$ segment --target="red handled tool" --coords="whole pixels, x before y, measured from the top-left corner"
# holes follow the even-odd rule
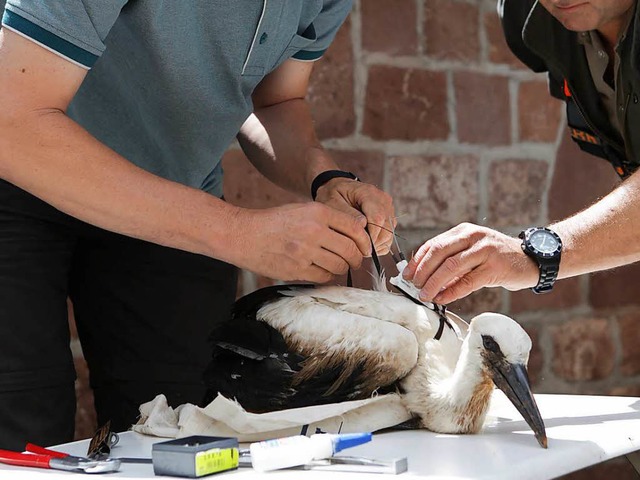
[[[28,443],[26,447],[26,451],[31,453],[21,453],[5,450],[0,450],[0,463],[22,466],[45,468],[84,473],[104,473],[117,471],[120,467],[120,461],[116,459],[98,460],[94,460],[83,457],[74,456],[64,453],[51,450]]]

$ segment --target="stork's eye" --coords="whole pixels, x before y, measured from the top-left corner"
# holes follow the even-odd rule
[[[490,336],[486,335],[482,335],[483,344],[484,348],[490,351],[495,352],[499,352],[500,348],[496,341]]]

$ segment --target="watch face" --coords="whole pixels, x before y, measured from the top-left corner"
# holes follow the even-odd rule
[[[553,235],[548,232],[543,230],[540,230],[535,232],[529,237],[529,241],[532,247],[544,254],[552,253],[556,251],[559,245],[558,241]]]

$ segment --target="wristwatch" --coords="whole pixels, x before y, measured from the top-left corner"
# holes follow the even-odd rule
[[[522,249],[524,253],[534,260],[537,264],[539,268],[539,279],[537,285],[531,289],[536,294],[545,293],[551,291],[558,274],[562,248],[562,242],[560,238],[556,233],[549,229],[544,227],[533,227],[523,231],[518,235],[522,240]]]

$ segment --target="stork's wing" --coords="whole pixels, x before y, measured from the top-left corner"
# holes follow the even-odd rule
[[[377,319],[338,310],[313,296],[318,289],[304,286],[278,286],[260,290],[242,298],[235,305],[232,321],[217,329],[213,336],[214,344],[213,358],[205,376],[210,398],[219,392],[228,397],[237,399],[244,408],[251,411],[268,411],[367,398],[375,391],[391,387],[416,365],[418,348],[415,335],[404,327]],[[345,295],[353,289],[344,288]],[[294,288],[295,296],[288,296]]]
[[[392,321],[404,314],[402,308],[388,309],[389,294],[367,291],[345,287],[323,287],[310,290],[292,289],[284,293],[285,297],[264,305],[257,313],[257,318],[267,323],[280,332],[291,349],[306,357],[302,370],[296,374],[295,383],[300,384],[326,371],[332,370],[341,372],[336,382],[326,393],[330,394],[341,385],[358,369],[362,370],[361,379],[363,390],[370,392],[381,386],[392,383],[406,375],[417,362],[418,342],[413,331]]]

